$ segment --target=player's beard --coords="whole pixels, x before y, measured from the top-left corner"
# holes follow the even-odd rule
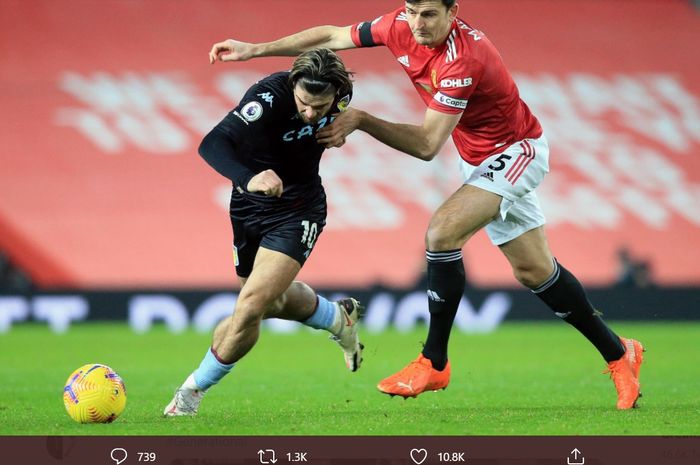
[[[299,112],[299,116],[302,121],[307,124],[314,124],[319,120],[315,120],[315,121],[308,118],[307,117],[302,111],[300,114]]]
[[[417,31],[412,31],[414,38],[415,41],[420,45],[428,46],[432,44],[433,40],[433,35],[426,32],[422,33],[422,34]]]
[[[323,114],[320,114],[313,119],[308,118],[305,114],[304,112],[299,112],[299,117],[304,123],[308,124],[313,125],[317,123],[323,118]]]

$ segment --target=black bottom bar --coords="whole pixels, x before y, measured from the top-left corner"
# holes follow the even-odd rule
[[[22,437],[2,436],[0,440],[0,462],[9,464],[122,465],[153,464],[190,465],[312,464],[317,465],[426,465],[449,464],[490,465],[619,465],[623,464],[646,465],[688,465],[700,463],[700,437],[632,437],[628,436],[506,437],[499,436],[477,437],[423,437],[403,436],[399,437],[357,436],[305,437],[273,436],[267,437],[211,436],[180,437],[164,436],[142,437],[131,436],[121,437]]]

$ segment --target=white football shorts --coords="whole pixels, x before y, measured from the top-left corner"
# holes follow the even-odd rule
[[[509,146],[505,150],[486,159],[478,166],[471,165],[462,160],[460,164],[465,184],[472,185],[501,196],[500,216],[484,227],[493,245],[501,245],[514,239],[528,231],[545,224],[545,219],[534,191],[549,170],[549,146],[543,134],[540,138],[519,141]]]

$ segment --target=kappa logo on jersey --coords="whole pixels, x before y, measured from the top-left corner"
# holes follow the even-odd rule
[[[472,77],[467,77],[469,78],[465,78],[459,79],[460,78],[450,79],[443,79],[440,83],[440,87],[449,88],[467,87],[472,85]]]
[[[244,119],[250,122],[256,121],[260,118],[263,113],[263,107],[258,101],[252,101],[243,106],[241,113]]]
[[[408,55],[404,55],[396,59],[400,62],[400,63],[406,67],[408,67],[410,66],[409,62],[409,58]]]
[[[440,103],[454,108],[461,109],[465,109],[467,105],[468,100],[459,99],[451,97],[440,92],[438,92],[434,95],[434,99]]]
[[[260,97],[272,107],[273,101],[274,96],[269,92],[265,92],[265,93],[256,94]]]

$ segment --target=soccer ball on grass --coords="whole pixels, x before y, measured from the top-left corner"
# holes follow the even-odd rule
[[[126,403],[126,391],[125,386],[120,376],[108,366],[100,364],[86,364],[77,369],[69,376],[63,391],[63,399],[65,407],[70,417],[78,423],[109,423],[115,420],[124,410]]]

